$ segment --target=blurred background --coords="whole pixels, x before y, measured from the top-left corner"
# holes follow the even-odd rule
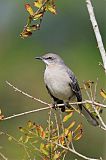
[[[52,52],[57,53],[63,58],[65,62],[75,73],[81,86],[84,80],[90,80],[94,81],[98,78],[97,96],[99,101],[99,92],[100,88],[106,89],[106,77],[102,68],[98,64],[102,61],[100,55],[92,28],[90,20],[86,6],[85,0],[74,0],[63,2],[59,0],[56,2],[57,8],[57,15],[55,16],[51,14],[46,14],[43,21],[40,31],[34,32],[30,38],[25,39],[21,39],[19,35],[25,25],[28,14],[24,8],[24,3],[32,3],[33,1],[24,0],[20,0],[16,1],[12,0],[7,1],[5,0],[0,0],[0,107],[4,115],[7,116],[34,109],[44,107],[41,103],[35,102],[20,94],[13,91],[14,90],[5,83],[6,79],[19,88],[28,93],[47,102],[52,102],[45,88],[43,80],[44,64],[35,60],[34,57],[37,56],[42,55],[48,52]],[[78,120],[83,123],[84,129],[84,135],[82,139],[75,143],[76,149],[81,153],[90,157],[96,158],[101,156],[106,160],[106,132],[100,129],[90,126],[84,119],[76,113],[76,117],[80,119]],[[48,111],[41,111],[43,112],[31,114],[24,116],[5,121],[0,122],[0,131],[4,131],[17,138],[21,137],[18,128],[20,126],[24,126],[28,120],[30,120],[45,126],[48,114]],[[0,136],[0,151],[10,160],[21,160],[24,156],[24,151],[20,146],[13,142],[9,142],[7,136]],[[94,9],[104,43],[106,48],[106,0],[93,0]],[[70,153],[67,156],[67,160],[70,158],[72,160],[76,158],[81,159]],[[106,110],[103,113],[104,120],[106,121]]]

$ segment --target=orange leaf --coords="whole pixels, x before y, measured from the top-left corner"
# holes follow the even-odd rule
[[[64,144],[64,137],[62,135],[59,139],[60,144],[64,145],[62,144]]]
[[[42,131],[41,134],[42,139],[45,139],[46,134],[44,133],[46,132]]]

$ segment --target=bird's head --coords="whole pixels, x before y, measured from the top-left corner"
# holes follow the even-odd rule
[[[57,64],[61,64],[64,63],[60,56],[56,54],[52,53],[48,53],[40,57],[34,57],[37,59],[41,60],[47,65]]]

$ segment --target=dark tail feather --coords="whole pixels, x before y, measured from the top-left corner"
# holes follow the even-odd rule
[[[85,106],[81,104],[81,106],[79,106],[81,112],[85,117],[90,124],[94,126],[98,126],[99,124],[99,123],[96,118],[97,117],[93,117],[95,116],[91,113],[90,112],[86,107],[85,109]]]

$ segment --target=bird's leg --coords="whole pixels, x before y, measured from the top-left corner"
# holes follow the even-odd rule
[[[57,103],[55,100],[52,104],[52,108],[54,108],[56,110],[58,108]]]
[[[69,102],[64,102],[64,104],[68,109],[72,110],[74,109],[70,106]]]
[[[56,110],[58,107],[58,104],[64,104],[63,100],[60,100],[56,98],[53,98],[53,100],[54,100],[52,104],[54,109]],[[59,106],[59,107],[63,113],[64,111],[65,113],[65,105],[61,106]]]

